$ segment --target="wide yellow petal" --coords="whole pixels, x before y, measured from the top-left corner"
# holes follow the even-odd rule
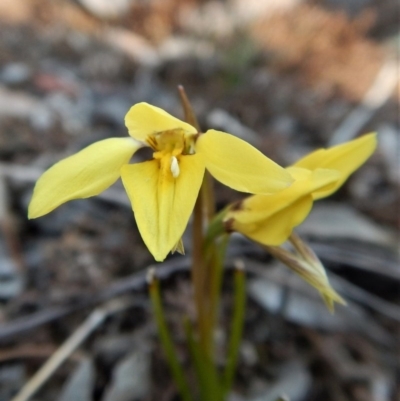
[[[174,179],[170,173],[160,168],[160,162],[157,160],[122,166],[121,175],[123,183],[130,199],[140,233],[147,247],[157,261],[162,261],[172,249],[176,249],[176,245],[182,236],[194,206],[202,181],[204,173],[204,164],[200,155],[179,156],[180,175]]]
[[[141,141],[145,141],[150,134],[179,128],[183,129],[186,134],[194,134],[198,131],[193,126],[174,117],[162,109],[144,102],[142,102],[131,107],[125,117],[125,124],[128,129],[129,135],[135,139]]]
[[[235,190],[257,194],[262,194],[273,193],[288,187],[293,181],[290,175],[284,169],[264,155],[248,143],[232,135],[222,132],[214,130],[210,130],[205,134],[200,136],[196,143],[196,152],[202,155],[205,161],[206,169],[219,181]]]
[[[320,188],[325,188],[338,180],[340,176],[339,172],[332,170],[319,169],[312,171],[296,167],[293,167],[288,170],[296,180],[290,187],[274,194],[268,195],[255,195],[245,199],[234,207],[226,214],[225,222],[230,229],[240,232],[252,239],[265,245],[279,245],[284,242],[290,235],[294,227],[302,223],[309,213],[313,204],[312,193]]]
[[[272,215],[268,218],[262,221],[262,224],[253,224],[251,228],[239,222],[237,222],[235,226],[236,230],[242,233],[251,239],[265,245],[276,246],[280,245],[288,239],[294,227],[302,223],[311,210],[313,202],[312,196],[308,195],[300,198],[282,210],[280,210]]]
[[[371,133],[351,141],[333,147],[328,149],[320,149],[315,151],[296,162],[294,166],[305,168],[312,170],[319,168],[332,169],[340,171],[341,175],[340,179],[332,186],[316,192],[313,195],[314,199],[319,199],[330,195],[341,187],[350,175],[356,170],[369,158],[376,148],[377,144],[376,133]]]
[[[327,187],[338,180],[340,176],[339,172],[335,170],[317,169],[313,171],[296,167],[286,169],[296,181],[290,187],[276,193],[268,195],[254,195],[243,200],[237,210],[230,212],[227,216],[235,215],[235,219],[244,223],[259,222],[270,217],[280,211],[285,209],[290,206],[299,199],[305,196],[311,195],[316,190]]]
[[[142,145],[131,138],[112,138],[99,141],[91,145],[77,153],[57,163],[45,172],[37,181],[28,211],[28,216],[30,219],[42,216],[50,212],[62,204],[72,199],[87,198],[99,194],[113,184],[120,176],[120,169],[122,165],[127,163],[133,155]]]
[[[342,179],[342,175],[340,171],[331,169],[321,168],[317,168],[311,171],[309,170],[311,174],[307,177],[305,176],[304,169],[296,166],[291,166],[286,169],[292,176],[296,181],[301,180],[304,182],[304,180],[308,180],[309,189],[304,188],[305,192],[312,193],[313,197],[315,193],[318,193],[324,191],[329,191],[337,187],[337,183]]]

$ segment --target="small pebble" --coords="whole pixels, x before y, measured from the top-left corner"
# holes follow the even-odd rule
[[[0,81],[7,85],[16,85],[21,84],[27,82],[31,78],[32,72],[30,68],[26,64],[22,63],[11,63],[4,66],[0,71]]]

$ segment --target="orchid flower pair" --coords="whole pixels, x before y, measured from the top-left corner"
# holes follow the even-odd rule
[[[229,134],[211,129],[204,133],[198,132],[193,126],[170,115],[161,109],[146,103],[140,103],[133,106],[126,115],[125,121],[130,137],[126,138],[112,138],[100,141],[57,163],[44,173],[37,182],[29,208],[29,218],[35,218],[45,215],[69,200],[94,196],[105,190],[121,177],[131,203],[140,233],[149,250],[157,261],[163,261],[170,251],[181,250],[181,239],[197,199],[206,168],[218,181],[236,190],[255,194],[229,206],[222,214],[222,220],[216,219],[221,228],[216,231],[238,232],[267,247],[268,251],[286,264],[318,290],[331,310],[334,302],[345,302],[330,286],[324,268],[311,249],[292,233],[294,227],[302,223],[309,213],[314,201],[330,195],[342,186],[349,176],[367,160],[376,148],[376,134],[372,133],[332,148],[316,150],[286,169],[279,166],[246,142]],[[150,147],[153,151],[153,158],[147,161],[130,164],[130,159],[141,147]],[[298,252],[293,254],[280,247],[289,238]]]

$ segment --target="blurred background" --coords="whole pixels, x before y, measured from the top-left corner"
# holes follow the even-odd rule
[[[204,130],[213,127],[242,137],[285,167],[312,150],[346,141],[373,130],[379,133],[379,149],[336,195],[318,203],[298,232],[308,240],[329,271],[333,287],[348,300],[348,307],[338,307],[334,316],[328,313],[316,292],[254,245],[240,237],[233,237],[227,265],[239,256],[249,272],[246,327],[232,401],[273,401],[284,392],[294,401],[400,401],[400,347],[399,184],[399,4],[394,0],[47,0],[0,0],[0,401],[9,401],[51,354],[72,334],[94,309],[122,296],[123,308],[95,327],[80,350],[72,354],[41,388],[34,400],[71,401],[159,401],[179,400],[158,344],[147,298],[144,273],[153,262],[137,231],[130,206],[120,181],[100,197],[70,202],[43,218],[28,222],[26,214],[34,183],[43,171],[55,162],[100,139],[128,135],[123,120],[129,107],[144,100],[182,118],[176,85],[184,85]],[[191,314],[187,258],[173,256],[159,267],[168,319],[178,342],[183,344],[181,313]],[[231,281],[227,273],[218,342],[222,351],[230,317]],[[243,196],[216,184],[218,207]],[[185,245],[190,255],[190,229]],[[183,346],[182,361],[188,361]]]

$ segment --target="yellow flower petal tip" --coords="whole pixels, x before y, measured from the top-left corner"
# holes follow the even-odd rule
[[[213,130],[209,130],[199,137],[196,144],[196,152],[202,155],[204,159],[206,168],[217,180],[230,187],[238,191],[259,194],[264,194],[273,193],[288,187],[293,181],[291,175],[283,168],[268,158],[248,143],[232,135],[219,131]]]
[[[141,141],[147,141],[149,136],[166,131],[178,129],[183,130],[185,134],[196,134],[197,130],[189,124],[174,117],[162,109],[144,102],[142,102],[131,107],[125,117],[125,124],[128,129],[129,135],[135,139]]]
[[[91,197],[99,194],[112,185],[120,176],[120,169],[122,165],[128,163],[133,154],[143,145],[129,137],[127,138],[112,138],[103,140],[95,143],[75,154],[57,163],[50,168],[40,177],[35,186],[33,194],[28,210],[28,218],[32,219],[40,217],[50,212],[62,204],[70,200]]]
[[[365,163],[375,150],[377,146],[377,133],[370,133],[348,142],[326,149],[320,149],[313,152],[296,162],[293,166],[305,168],[311,170],[318,168],[330,169],[339,171],[341,175],[340,179],[334,185],[327,189],[316,191],[313,195],[314,199],[318,199],[329,196],[340,188],[352,173]]]

